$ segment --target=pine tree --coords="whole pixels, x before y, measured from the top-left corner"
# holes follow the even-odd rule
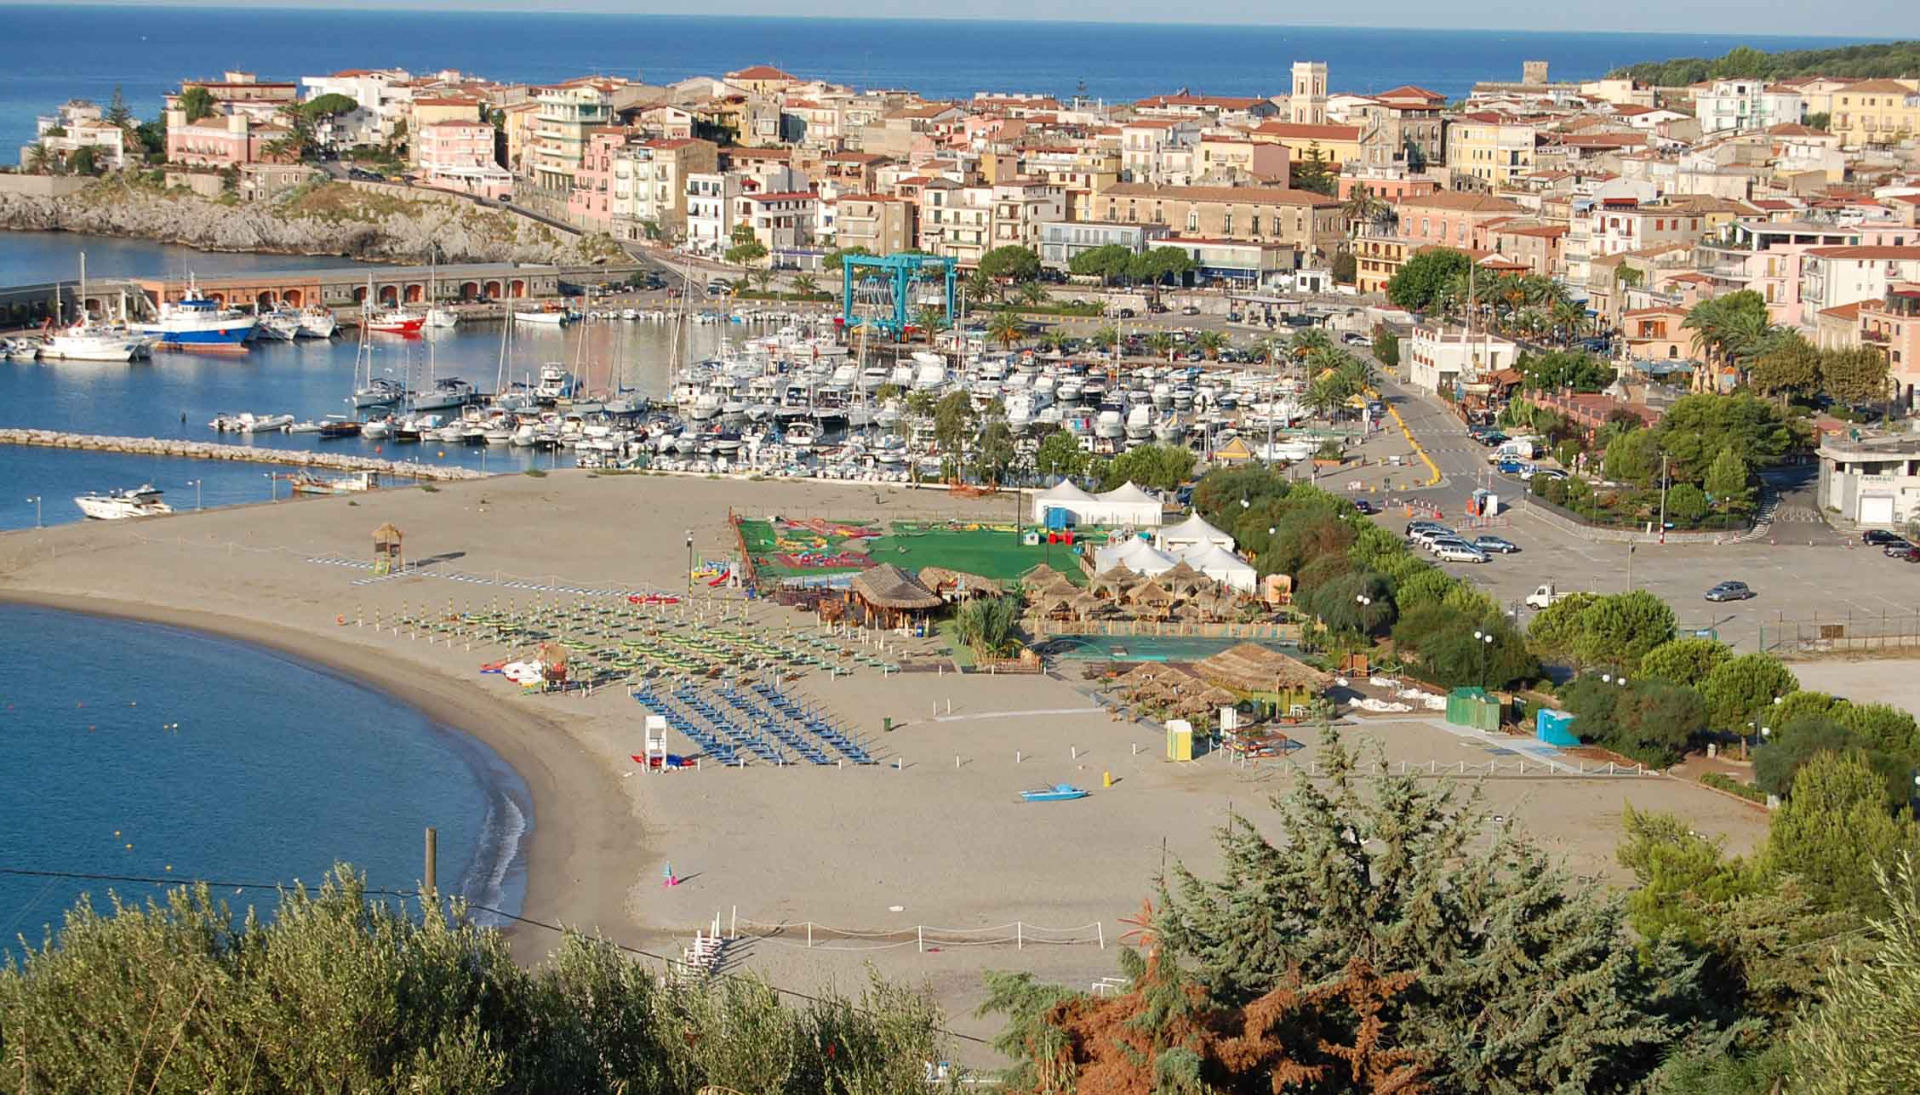
[[[133,115],[125,100],[121,86],[116,83],[104,121],[123,130],[134,123]]]
[[[1408,777],[1379,776],[1362,795],[1357,762],[1334,730],[1327,731],[1325,789],[1303,776],[1276,803],[1280,838],[1269,843],[1244,819],[1233,819],[1219,835],[1225,872],[1214,882],[1179,868],[1155,923],[1168,950],[1193,966],[1195,980],[1223,1002],[1244,1004],[1296,977],[1309,989],[1333,981],[1353,962],[1414,980],[1382,1017],[1431,1063],[1436,1092],[1626,1091],[1650,1070],[1677,1034],[1663,1012],[1695,997],[1699,962],[1663,950],[1653,976],[1642,969],[1625,932],[1621,904],[1575,883],[1536,848],[1493,824],[1479,803]]]
[[[1920,1076],[1920,1038],[1915,1038],[1915,1016],[1920,1006],[1920,875],[1911,852],[1901,854],[1890,870],[1874,868],[1880,903],[1889,910],[1885,917],[1871,921],[1871,951],[1864,959],[1841,965],[1820,1007],[1794,1032],[1794,1052],[1801,1089],[1814,1095],[1906,1095],[1914,1090],[1915,1077]]]

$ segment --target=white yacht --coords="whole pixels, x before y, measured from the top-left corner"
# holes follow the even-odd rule
[[[460,320],[460,313],[450,308],[442,306],[436,306],[427,311],[425,319],[425,326],[429,328],[450,329],[456,327]]]
[[[559,364],[548,364],[541,367],[538,383],[533,391],[536,400],[549,403],[571,396],[574,386],[573,377]]]
[[[1151,406],[1149,403],[1138,403],[1130,408],[1125,419],[1124,430],[1128,440],[1143,441],[1152,434],[1154,425]]]
[[[431,390],[417,393],[410,402],[416,411],[425,411],[458,408],[473,400],[475,393],[471,384],[457,377],[444,377],[436,379]]]
[[[310,306],[300,312],[299,337],[326,339],[331,338],[337,329],[337,319],[330,309],[319,306]]]
[[[85,516],[92,519],[113,520],[173,513],[170,506],[161,500],[162,491],[147,483],[138,489],[91,493],[77,496],[74,500]]]
[[[100,324],[84,321],[64,328],[58,328],[49,332],[40,351],[42,357],[78,361],[126,362],[145,352],[148,344],[142,337]]]
[[[295,310],[282,309],[259,315],[255,328],[255,338],[270,341],[293,341],[299,334],[303,323],[301,313]]]

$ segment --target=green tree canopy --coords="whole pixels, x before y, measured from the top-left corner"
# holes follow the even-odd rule
[[[1598,393],[1614,382],[1616,372],[1612,365],[1590,352],[1560,350],[1537,354],[1523,354],[1517,364],[1525,376],[1524,385],[1528,390],[1543,391],[1569,390],[1584,393]]]
[[[1393,304],[1411,311],[1425,312],[1434,308],[1440,303],[1443,290],[1457,278],[1465,275],[1472,261],[1464,252],[1440,247],[1421,250],[1408,259],[1386,286],[1387,296]]]
[[[1155,247],[1129,259],[1128,274],[1134,280],[1143,282],[1160,283],[1183,276],[1196,268],[1191,254],[1182,249],[1173,247]]]
[[[213,115],[216,111],[216,104],[210,92],[203,86],[194,85],[182,90],[177,99],[177,108],[184,112],[186,122],[191,123]]]
[[[1889,398],[1889,359],[1882,352],[1861,346],[1853,349],[1836,349],[1823,352],[1820,356],[1821,387],[1836,401],[1851,406]]]
[[[1721,451],[1730,449],[1750,468],[1770,468],[1788,452],[1794,438],[1775,404],[1745,393],[1721,395],[1703,393],[1684,396],[1674,402],[1651,432],[1658,448],[1672,458],[1669,473],[1673,481],[1700,483]]]
[[[1130,449],[1112,459],[1105,469],[1101,490],[1112,490],[1129,481],[1141,487],[1170,492],[1188,481],[1197,459],[1193,451],[1182,446],[1145,444]]]
[[[350,113],[358,109],[360,104],[350,96],[338,93],[327,93],[313,98],[301,104],[298,110],[310,120]]]
[[[1079,440],[1072,432],[1064,429],[1057,429],[1050,433],[1040,442],[1035,455],[1035,469],[1042,477],[1063,477],[1070,478],[1080,474],[1085,468],[1086,454],[1081,448]]]
[[[1773,706],[1775,698],[1782,698],[1799,688],[1797,677],[1778,659],[1768,654],[1752,653],[1720,661],[1699,685],[1709,704],[1712,723],[1718,729],[1736,730],[1744,728],[1749,721],[1765,717]]]
[[[1779,339],[1764,353],[1755,358],[1749,373],[1749,382],[1759,393],[1770,396],[1805,395],[1817,389],[1820,379],[1821,353],[1813,344],[1797,332],[1792,332]]]
[[[1083,251],[1073,256],[1069,261],[1068,268],[1071,273],[1078,276],[1097,276],[1108,282],[1120,280],[1129,276],[1134,253],[1130,248],[1119,244],[1106,244]]]
[[[1895,819],[1887,804],[1885,780],[1858,751],[1817,753],[1796,774],[1788,797],[1770,821],[1765,855],[1776,869],[1801,875],[1817,898],[1835,907],[1849,907],[1873,913],[1883,911],[1883,896],[1874,884],[1874,871],[1892,862],[1897,854],[1913,850],[1916,837],[1911,822]]]
[[[1040,268],[1039,257],[1029,248],[1018,245],[1005,245],[986,251],[979,260],[978,270],[987,277],[1022,282],[1030,281],[1038,277]]]
[[[1616,672],[1637,673],[1642,655],[1674,638],[1675,627],[1673,610],[1656,595],[1644,590],[1597,597],[1581,611],[1579,619],[1579,633],[1575,639],[1575,653],[1584,665],[1612,667]]]
[[[1697,686],[1706,681],[1715,668],[1733,656],[1731,649],[1716,639],[1700,637],[1684,637],[1670,640],[1648,651],[1642,658],[1639,672],[1641,676],[1689,686]]]

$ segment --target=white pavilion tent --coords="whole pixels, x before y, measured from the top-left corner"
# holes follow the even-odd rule
[[[1258,582],[1258,573],[1255,567],[1216,543],[1195,544],[1181,552],[1179,557],[1192,568],[1213,579],[1244,593],[1254,593]]]
[[[1236,546],[1234,537],[1209,523],[1196,512],[1180,524],[1163,528],[1155,536],[1155,546],[1164,551],[1179,551],[1199,545],[1216,545],[1231,552]]]
[[[1033,524],[1046,525],[1047,511],[1051,509],[1063,509],[1070,515],[1069,523],[1082,523],[1086,520],[1082,515],[1090,504],[1095,502],[1094,496],[1083,490],[1070,480],[1063,479],[1060,483],[1033,496]]]
[[[1177,562],[1175,558],[1158,550],[1145,540],[1131,537],[1095,550],[1095,573],[1104,574],[1118,564],[1144,576],[1156,576],[1173,568]]]

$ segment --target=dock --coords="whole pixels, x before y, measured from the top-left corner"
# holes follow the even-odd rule
[[[291,449],[257,448],[251,446],[192,440],[106,436],[34,429],[0,428],[0,444],[17,445],[151,456],[287,465],[343,471],[372,471],[388,476],[421,480],[450,481],[488,478],[488,473],[468,468],[369,457],[352,454]]]

